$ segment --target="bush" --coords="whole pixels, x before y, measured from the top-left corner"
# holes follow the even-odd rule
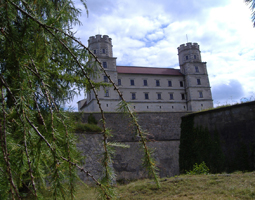
[[[192,175],[205,174],[209,174],[209,169],[206,165],[204,161],[202,163],[198,165],[196,162],[193,166],[193,170],[187,171],[186,172],[187,174]]]
[[[88,124],[97,124],[98,123],[94,116],[91,114],[88,116]]]
[[[78,122],[77,124],[76,122],[75,128],[75,132],[102,132],[102,128],[98,126],[95,124],[86,124]]]

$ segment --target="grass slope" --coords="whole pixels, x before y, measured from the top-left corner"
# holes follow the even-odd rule
[[[135,181],[125,185],[116,185],[116,191],[118,194],[118,199],[129,200],[147,199],[152,200],[170,200],[200,199],[243,199],[255,199],[255,172],[244,173],[240,172],[229,174],[220,174],[198,175],[182,175],[174,177],[168,178],[163,178],[160,180],[162,188],[158,189],[153,181],[148,179]],[[78,200],[94,199],[98,198],[95,192],[95,188],[86,186],[82,185],[84,186],[79,186],[76,196]]]

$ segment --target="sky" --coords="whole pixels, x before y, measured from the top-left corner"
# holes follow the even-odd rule
[[[89,16],[80,2],[76,0],[76,6],[82,10],[82,14],[79,18],[83,26],[73,27],[77,37],[87,46],[89,37],[99,34],[104,35],[108,35],[112,38],[113,50],[113,56],[117,58],[117,65],[155,67],[179,68],[177,49],[180,45],[189,42],[196,42],[200,45],[200,49],[203,62],[207,62],[207,69],[209,76],[214,106],[238,103],[248,100],[255,100],[255,29],[251,20],[251,9],[241,0],[164,0],[86,0]],[[73,101],[68,104],[77,110],[77,102],[84,98],[84,94],[75,97]]]

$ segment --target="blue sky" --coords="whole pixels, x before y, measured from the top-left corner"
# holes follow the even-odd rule
[[[86,45],[89,37],[97,34],[108,35],[112,38],[114,57],[117,57],[117,65],[143,66],[154,67],[178,67],[177,47],[187,42],[186,34],[188,37],[188,42],[199,42],[202,57],[202,61],[207,62],[207,68],[211,85],[212,93],[215,106],[223,104],[240,102],[240,99],[244,97],[248,99],[255,97],[255,30],[251,21],[251,12],[243,0],[178,0],[180,1],[169,0],[86,0],[89,12],[88,18],[85,11],[77,0],[76,5],[84,11],[80,19],[83,25],[79,27],[75,27],[77,37]],[[84,99],[83,95],[75,97],[74,101],[69,104],[73,107],[77,109],[77,101]]]

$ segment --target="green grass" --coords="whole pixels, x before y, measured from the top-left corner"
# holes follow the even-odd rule
[[[102,133],[102,128],[95,124],[87,124],[79,122],[78,121],[75,125],[75,132],[78,133],[94,132],[100,133],[101,131]]]
[[[170,200],[174,199],[178,200],[185,199],[228,199],[255,199],[255,172],[244,173],[240,172],[229,174],[220,174],[198,175],[182,175],[174,177],[168,178],[164,178],[160,179],[161,185],[162,187],[158,190],[156,185],[153,181],[148,179],[135,181],[128,184],[122,185],[116,185],[115,187],[118,194],[118,199],[127,200],[149,199],[150,200]],[[96,199],[97,195],[95,192],[95,188],[82,185],[79,185],[76,196],[77,200]]]

